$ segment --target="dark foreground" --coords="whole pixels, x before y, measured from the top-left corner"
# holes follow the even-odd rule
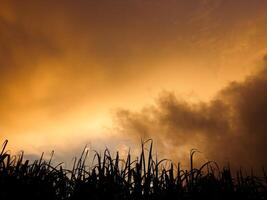
[[[150,144],[142,143],[141,153],[139,157],[133,161],[129,153],[126,160],[121,160],[118,153],[113,159],[108,150],[105,150],[103,156],[96,152],[94,158],[95,164],[90,167],[86,166],[85,162],[88,152],[84,151],[80,158],[76,160],[72,170],[63,169],[61,165],[56,166],[52,166],[51,160],[45,161],[42,157],[38,160],[32,163],[23,159],[23,153],[15,157],[10,155],[6,150],[7,141],[4,142],[0,155],[0,200],[24,199],[29,200],[78,200],[82,199],[95,200],[99,199],[116,200],[142,200],[179,199],[183,200],[196,199],[214,199],[218,200],[229,199],[267,199],[267,177],[263,169],[263,177],[255,177],[252,171],[250,175],[244,175],[242,171],[237,171],[234,176],[228,167],[220,169],[214,162],[208,162],[198,169],[193,167],[193,156],[196,151],[192,150],[190,156],[191,168],[188,170],[181,170],[179,163],[177,166],[166,160],[159,160],[152,158],[152,141],[149,139]],[[150,145],[149,151],[145,150],[144,145]]]

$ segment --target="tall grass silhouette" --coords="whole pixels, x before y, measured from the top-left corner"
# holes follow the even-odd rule
[[[6,140],[3,145],[0,155],[0,199],[8,199],[71,200],[90,199],[95,200],[99,199],[116,200],[144,200],[149,199],[153,200],[172,199],[267,199],[267,176],[263,168],[263,177],[255,177],[252,170],[250,175],[245,175],[241,169],[233,174],[229,167],[224,167],[220,169],[216,162],[210,161],[205,163],[199,168],[194,168],[194,156],[197,151],[193,149],[190,153],[190,169],[181,169],[180,163],[176,164],[167,159],[159,160],[153,154],[153,140],[148,140],[141,143],[141,150],[138,158],[133,159],[130,151],[125,159],[121,159],[118,151],[113,158],[111,152],[107,149],[101,154],[95,151],[92,160],[92,165],[88,166],[86,161],[88,158],[88,152],[86,147],[79,158],[74,160],[73,169],[67,169],[63,168],[61,163],[54,167],[52,164],[53,152],[50,160],[43,160],[43,153],[39,160],[31,161],[25,159],[22,151],[20,155],[12,156],[6,149],[8,141]]]

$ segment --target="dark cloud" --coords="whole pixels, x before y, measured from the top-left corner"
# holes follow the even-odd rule
[[[267,164],[266,154],[267,136],[267,127],[266,123],[267,115],[267,68],[266,67],[255,74],[248,77],[242,82],[233,82],[222,90],[209,102],[190,103],[177,97],[171,92],[162,94],[155,105],[144,109],[139,112],[132,112],[128,110],[122,110],[117,113],[118,122],[122,132],[129,134],[135,139],[146,138],[153,138],[159,145],[159,150],[174,159],[178,158],[184,159],[183,155],[179,155],[182,148],[188,153],[191,148],[197,148],[202,151],[206,158],[224,163],[230,161],[234,166],[259,167]]]

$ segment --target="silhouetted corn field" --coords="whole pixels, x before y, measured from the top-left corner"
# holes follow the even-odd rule
[[[244,199],[266,199],[267,195],[267,177],[263,169],[263,177],[257,177],[252,174],[244,176],[241,170],[233,174],[228,166],[220,170],[215,162],[208,162],[198,168],[193,167],[193,157],[196,151],[195,149],[190,152],[190,169],[186,170],[181,169],[179,163],[176,165],[168,160],[157,160],[152,153],[153,146],[152,139],[142,143],[140,156],[136,159],[132,159],[130,152],[125,160],[120,159],[118,152],[113,158],[107,148],[101,156],[98,152],[94,152],[93,162],[93,166],[86,166],[86,160],[88,155],[88,151],[84,150],[80,158],[75,160],[72,170],[64,169],[61,164],[52,167],[51,161],[53,156],[47,161],[43,160],[43,154],[40,159],[30,163],[29,161],[23,159],[23,153],[17,156],[13,156],[6,151],[7,141],[4,142],[2,150],[0,154],[0,200],[12,199],[59,200],[63,199],[76,200],[84,199],[93,200],[100,199],[115,200],[119,199],[136,200],[148,199],[152,200],[169,199]],[[147,151],[145,145],[149,147]]]

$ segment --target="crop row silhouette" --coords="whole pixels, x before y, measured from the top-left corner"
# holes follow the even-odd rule
[[[85,148],[79,159],[75,159],[72,170],[63,168],[62,163],[55,166],[52,165],[53,154],[48,161],[44,160],[42,155],[39,160],[31,161],[25,159],[22,151],[20,155],[12,156],[6,149],[8,141],[4,141],[0,157],[0,200],[10,199],[45,200],[75,200],[90,199],[95,200],[99,199],[114,200],[134,200],[187,199],[267,199],[267,177],[263,168],[263,177],[255,177],[252,170],[250,175],[246,175],[240,170],[233,175],[229,167],[224,167],[220,170],[219,166],[215,162],[211,161],[204,163],[200,168],[195,168],[193,161],[194,155],[197,151],[193,149],[190,153],[190,168],[186,170],[181,169],[180,162],[176,165],[168,159],[158,160],[153,154],[153,142],[151,139],[141,143],[141,149],[140,156],[134,160],[129,152],[125,160],[120,159],[119,152],[113,158],[110,152],[107,148],[102,155],[95,151],[94,153],[92,166],[87,166],[86,161],[88,156],[88,152]]]

